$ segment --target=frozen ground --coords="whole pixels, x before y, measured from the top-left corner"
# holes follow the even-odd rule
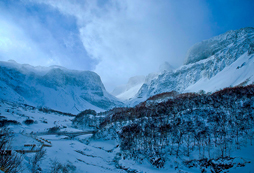
[[[49,128],[57,126],[61,127],[61,131],[72,132],[80,132],[80,130],[71,127],[71,120],[74,118],[57,114],[49,114],[41,112],[36,109],[34,110],[30,110],[26,107],[14,105],[10,103],[5,103],[1,102],[0,112],[3,120],[4,117],[9,120],[14,120],[20,123],[20,125],[11,125],[7,126],[15,133],[12,140],[12,148],[15,150],[31,150],[31,148],[23,145],[36,144],[34,150],[40,149],[44,143],[52,146],[50,147],[44,147],[46,150],[46,155],[40,165],[43,171],[41,172],[51,172],[51,167],[54,160],[62,164],[68,164],[73,166],[71,172],[124,172],[124,171],[115,167],[114,161],[115,152],[108,152],[105,150],[109,150],[115,147],[115,143],[112,141],[90,141],[92,134],[83,135],[72,138],[64,135],[56,135],[41,133],[42,132],[46,132]],[[36,154],[34,153],[27,153],[23,155],[25,166],[24,172],[30,172],[29,160]],[[33,119],[35,123],[27,125],[23,122],[27,119]]]
[[[176,159],[174,155],[166,163],[164,168],[158,169],[154,167],[146,160],[141,163],[132,160],[124,159],[120,156],[119,157],[120,149],[118,146],[118,142],[114,140],[96,140],[92,138],[92,134],[81,135],[75,137],[67,136],[68,132],[79,132],[81,131],[72,127],[71,121],[74,117],[65,116],[54,113],[49,114],[41,112],[36,109],[30,109],[29,107],[25,107],[21,105],[14,105],[10,103],[0,102],[1,106],[0,108],[1,118],[2,119],[14,120],[20,123],[19,125],[11,125],[7,126],[15,133],[12,140],[12,146],[14,150],[39,150],[41,148],[46,149],[46,155],[40,163],[40,166],[43,172],[51,172],[52,168],[54,162],[58,162],[68,167],[69,172],[85,173],[86,172],[90,173],[109,172],[143,172],[152,173],[179,172],[179,171],[192,173],[197,172],[201,172],[200,168],[187,168],[182,163],[182,159]],[[245,167],[234,167],[228,170],[233,173],[240,172],[245,172],[250,173],[254,172],[254,146],[249,145],[245,147],[241,147],[241,150],[236,150],[231,153],[232,157],[237,157],[235,162],[240,163],[246,161],[248,162]],[[36,153],[26,153],[21,155],[24,159],[24,172],[31,172],[31,166],[29,161]],[[60,127],[60,132],[66,132],[66,135],[47,134],[48,129],[56,126]],[[27,125],[23,122],[28,119],[34,120],[34,124]],[[36,146],[32,149],[32,146],[26,146],[25,145],[34,145]],[[191,157],[195,158],[195,154]],[[46,144],[48,146],[42,146]]]

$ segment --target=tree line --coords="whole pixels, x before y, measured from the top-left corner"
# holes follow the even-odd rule
[[[195,152],[198,153],[199,159],[212,159],[230,157],[233,150],[238,149],[248,144],[252,146],[254,134],[253,128],[254,122],[254,85],[250,85],[244,87],[240,86],[231,88],[226,88],[220,91],[211,94],[197,93],[187,93],[174,96],[174,98],[161,103],[147,104],[144,102],[133,108],[123,108],[122,110],[106,116],[100,124],[100,130],[96,135],[99,137],[105,136],[119,140],[123,158],[130,158],[138,160],[148,159],[154,165],[158,167],[163,167],[168,155],[177,157],[184,156],[188,157]]]

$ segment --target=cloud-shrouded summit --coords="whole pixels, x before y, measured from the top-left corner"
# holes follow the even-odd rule
[[[71,69],[86,70],[92,70],[99,74],[107,90],[111,91],[116,86],[127,82],[130,77],[138,75],[144,75],[157,70],[162,63],[166,61],[171,65],[175,67],[182,65],[187,49],[192,45],[200,41],[225,32],[226,31],[248,26],[253,26],[253,19],[250,18],[254,12],[250,8],[254,3],[250,1],[227,1],[227,3],[219,1],[215,1],[209,2],[200,0],[188,1],[178,1],[126,0],[122,1],[118,0],[84,0],[76,1],[64,0],[60,1],[56,0],[13,0],[11,1],[0,1],[0,8],[1,12],[0,17],[0,60],[6,60],[13,59],[20,63],[24,63],[47,66],[54,65],[60,65]],[[234,17],[233,21],[230,16]]]

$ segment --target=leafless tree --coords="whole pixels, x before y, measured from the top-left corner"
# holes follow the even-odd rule
[[[44,149],[42,149],[34,155],[35,156],[31,158],[30,162],[32,166],[32,172],[35,173],[39,171],[37,170],[40,170],[39,162],[42,161],[43,158],[46,154],[46,150]]]
[[[10,147],[11,136],[12,138],[11,132],[9,129],[5,128],[1,128],[0,131],[0,169],[1,170],[8,172],[18,172],[22,170],[22,158],[19,154],[12,150],[11,145]]]

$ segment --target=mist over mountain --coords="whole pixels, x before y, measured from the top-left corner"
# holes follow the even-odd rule
[[[44,67],[35,67],[28,65],[24,65],[11,61],[7,62],[0,62],[0,67],[1,99],[14,102],[18,102],[35,106],[41,106],[66,112],[76,113],[86,109],[105,110],[116,106],[120,106],[123,104],[106,91],[104,86],[101,81],[100,77],[96,73],[89,71],[81,71],[69,70],[60,66]]]
[[[182,92],[199,92],[201,89],[207,92],[211,92],[231,86],[252,84],[254,81],[253,61],[254,45],[254,28],[248,27],[233,31],[230,31],[215,37],[196,44],[188,51],[184,65],[173,71],[171,70],[165,71],[157,77],[144,83],[134,98],[130,101],[130,105],[134,105],[152,96],[160,93],[173,91]]]
[[[145,76],[136,76],[129,79],[127,84],[126,85],[122,85],[117,87],[113,90],[111,94],[118,98],[122,100],[127,100],[133,98],[145,81]]]
[[[117,87],[113,90],[111,94],[115,96],[121,100],[126,102],[128,105],[128,101],[131,100],[136,97],[136,95],[144,83],[150,83],[153,79],[157,78],[160,74],[162,74],[166,72],[173,71],[175,68],[167,62],[165,62],[161,64],[156,72],[150,73],[146,76],[137,76],[131,77],[126,85],[122,85]]]
[[[187,52],[185,63],[175,70],[167,61],[161,65],[158,71],[151,73],[146,76],[135,76],[129,79],[128,83],[115,88],[110,95],[106,90],[99,75],[91,71],[84,71],[70,70],[60,66],[43,67],[39,66],[35,67],[27,64],[19,64],[14,61],[0,62],[0,170],[19,172],[23,170],[27,172],[136,172],[217,172],[252,172],[254,165],[253,149],[254,128],[254,29],[250,27],[228,32],[196,44]],[[11,162],[5,162],[8,158]]]
[[[134,105],[149,98],[151,96],[165,92],[175,91],[180,92],[198,92],[203,89],[206,92],[211,92],[231,86],[251,84],[254,80],[253,73],[253,59],[254,29],[250,27],[233,31],[229,31],[223,34],[196,44],[192,47],[188,51],[184,65],[175,70],[168,62],[163,63],[159,68],[158,72],[152,73],[147,76],[138,76],[130,78],[127,84],[116,88],[109,94],[102,83],[100,78],[95,72],[69,70],[63,67],[58,66],[44,67],[35,67],[28,65],[22,65],[12,61],[0,63],[1,67],[1,99],[29,104],[35,106],[44,106],[55,109],[68,112],[78,112],[87,108],[106,110],[114,107],[123,105],[118,99],[122,100],[128,105]]]

